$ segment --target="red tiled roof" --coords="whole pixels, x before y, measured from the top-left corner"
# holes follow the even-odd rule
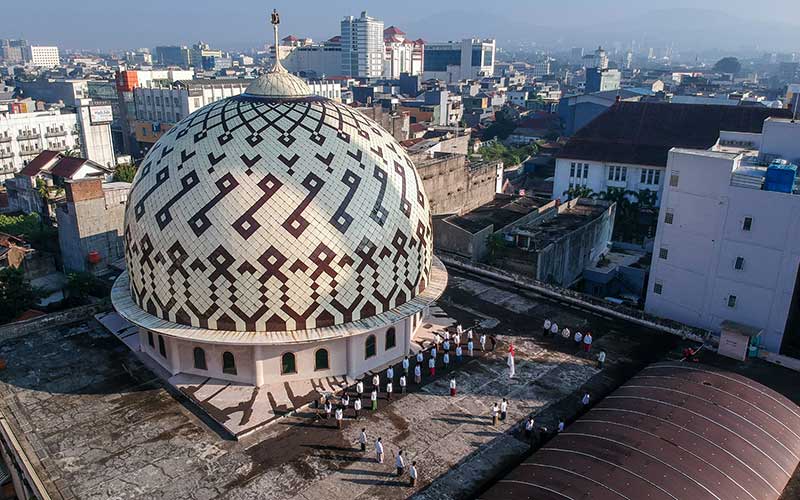
[[[402,41],[395,36],[388,36],[384,38],[385,42],[397,43],[401,43]]]
[[[65,178],[71,178],[88,160],[83,158],[69,157],[64,157],[55,164],[50,171],[51,175]]]
[[[394,26],[390,26],[390,27],[385,29],[384,32],[385,35],[405,35],[405,32]]]
[[[60,156],[60,153],[56,151],[46,150],[38,155],[21,170],[20,174],[25,176],[32,177],[36,175],[53,160]]]
[[[410,131],[414,133],[420,132],[426,130],[427,130],[427,126],[423,124],[419,123],[414,123],[410,124]]]

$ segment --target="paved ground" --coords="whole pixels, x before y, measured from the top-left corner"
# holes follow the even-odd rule
[[[0,344],[0,355],[8,361],[8,368],[0,374],[0,406],[41,461],[38,468],[52,480],[52,491],[80,498],[210,498],[335,499],[405,498],[414,495],[430,499],[465,498],[501,470],[518,462],[529,448],[513,426],[532,412],[540,425],[553,425],[558,416],[570,418],[579,411],[579,394],[588,389],[597,399],[674,345],[673,339],[576,311],[516,290],[451,272],[451,283],[440,302],[442,318],[453,318],[465,325],[479,320],[487,331],[497,335],[501,342],[495,353],[483,354],[430,381],[389,403],[381,399],[379,410],[358,422],[350,420],[342,432],[308,414],[285,418],[239,441],[225,440],[205,418],[142,365],[126,346],[95,323],[46,331]],[[555,318],[560,324],[595,332],[595,347],[609,352],[607,368],[598,372],[593,359],[579,357],[574,346],[557,344],[537,338],[543,317]],[[414,490],[394,476],[392,453],[401,448],[418,463],[422,479]],[[386,464],[376,464],[371,452],[363,455],[356,449],[356,436],[363,425],[371,438],[382,435],[387,453]],[[489,424],[489,406],[504,396],[511,400],[509,419],[495,428]],[[509,382],[504,356],[510,341],[517,347],[517,379]],[[450,374],[457,378],[460,394],[454,398],[446,394]]]

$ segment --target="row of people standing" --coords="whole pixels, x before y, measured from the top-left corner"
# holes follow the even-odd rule
[[[590,331],[588,331],[584,334],[579,331],[577,331],[573,334],[567,326],[560,330],[556,321],[551,321],[549,318],[544,320],[543,327],[542,326],[543,337],[550,335],[554,338],[558,338],[560,336],[564,342],[569,342],[571,338],[572,340],[578,348],[583,350],[586,354],[590,353],[593,341],[593,337]]]

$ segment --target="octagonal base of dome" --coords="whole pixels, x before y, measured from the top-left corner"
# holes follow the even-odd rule
[[[183,325],[161,319],[143,310],[131,299],[127,272],[119,276],[112,289],[112,303],[121,317],[139,327],[139,349],[173,375],[181,373],[206,376],[224,380],[258,386],[278,380],[286,381],[335,376],[358,377],[367,372],[396,361],[409,353],[411,344],[430,306],[444,291],[448,278],[444,265],[434,257],[429,285],[422,294],[394,309],[370,318],[325,328],[278,332],[231,331],[213,330]],[[284,357],[291,354],[290,367]]]

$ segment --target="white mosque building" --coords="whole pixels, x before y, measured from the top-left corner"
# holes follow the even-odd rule
[[[430,206],[414,165],[401,146],[377,124],[346,105],[313,95],[305,81],[286,72],[279,64],[251,84],[244,94],[212,103],[187,116],[158,141],[141,164],[127,202],[125,225],[126,272],[114,284],[111,298],[118,314],[139,327],[140,349],[172,374],[187,373],[260,386],[268,383],[346,375],[353,378],[406,356],[431,303],[441,295],[447,283],[447,272],[433,254]]]

